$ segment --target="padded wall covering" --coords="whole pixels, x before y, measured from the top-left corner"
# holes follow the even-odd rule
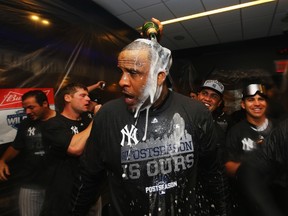
[[[103,100],[108,100],[117,97],[118,90],[115,84],[118,82],[119,74],[116,70],[116,61],[119,51],[128,43],[139,36],[138,32],[124,24],[101,8],[89,0],[2,0],[0,6],[0,88],[16,88],[45,87],[54,88],[55,93],[68,82],[81,82],[87,85],[93,84],[100,80],[105,80],[107,83],[105,90],[99,93]],[[19,176],[21,176],[21,164],[18,159],[14,159],[10,164],[11,178],[6,182],[0,182],[0,215],[11,216],[18,216],[18,203],[17,205]],[[50,21],[50,25],[42,25],[41,20],[36,22],[30,19],[30,15],[37,15],[42,19],[46,19]],[[2,154],[7,146],[1,144],[0,153]]]
[[[10,0],[8,1],[0,1],[0,88],[45,87],[53,87],[56,94],[61,87],[67,82],[79,81],[87,85],[93,84],[100,80],[107,80],[107,89],[101,94],[113,95],[117,90],[116,84],[119,78],[119,73],[116,72],[116,61],[119,51],[128,43],[140,36],[136,30],[132,29],[89,0]],[[40,21],[31,21],[30,15],[39,15]],[[45,25],[41,24],[41,19],[46,19],[50,21],[50,25]]]

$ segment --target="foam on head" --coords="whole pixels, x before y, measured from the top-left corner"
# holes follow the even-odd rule
[[[137,104],[135,116],[137,116],[139,111],[146,108],[150,108],[156,100],[160,97],[163,86],[157,86],[157,79],[159,72],[163,72],[168,76],[170,68],[172,64],[171,50],[161,46],[158,42],[140,38],[134,41],[125,47],[123,50],[148,50],[148,59],[150,62],[150,70],[148,76],[147,82],[145,86],[143,86],[143,93],[139,100],[139,104]]]

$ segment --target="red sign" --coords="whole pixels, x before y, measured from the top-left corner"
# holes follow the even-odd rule
[[[22,107],[22,102],[21,98],[23,94],[31,90],[41,90],[46,93],[49,103],[51,108],[54,107],[54,95],[53,88],[18,88],[14,89],[0,89],[0,126],[1,124],[0,131],[0,144],[8,143],[13,141],[16,135],[19,124],[26,118],[26,114]]]
[[[18,88],[14,89],[1,89],[0,98],[0,111],[1,109],[22,108],[22,103],[21,98],[23,94],[31,90],[41,90],[46,93],[49,103],[50,104],[54,104],[54,96],[53,89],[51,88]]]

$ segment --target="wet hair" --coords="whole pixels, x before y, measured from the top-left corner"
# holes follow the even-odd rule
[[[41,107],[46,100],[49,106],[49,102],[48,99],[46,95],[43,91],[39,90],[33,90],[29,91],[23,94],[21,98],[22,102],[28,98],[33,97],[35,97],[37,103],[38,103]]]
[[[168,48],[163,47],[157,42],[152,41],[147,39],[138,39],[132,42],[122,49],[122,51],[129,50],[147,50],[148,52],[148,59],[151,63],[151,66],[154,66],[155,68],[159,68],[158,71],[154,71],[154,73],[158,73],[160,71],[165,71],[167,75],[168,74],[171,66],[172,64],[172,59],[171,52]]]

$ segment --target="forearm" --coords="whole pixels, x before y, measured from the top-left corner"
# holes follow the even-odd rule
[[[231,161],[229,161],[225,163],[226,172],[228,176],[235,177],[237,171],[241,163],[239,162]]]
[[[67,150],[67,153],[72,155],[79,156],[83,153],[84,148],[86,144],[86,142],[90,134],[93,122],[93,120],[88,126],[86,129],[79,133],[74,135],[71,140],[71,141]]]
[[[106,83],[104,81],[100,81],[95,84],[91,85],[87,87],[88,91],[89,92],[90,92],[98,88],[102,89],[102,85]]]
[[[0,159],[1,160],[5,162],[5,163],[8,162],[14,158],[19,154],[19,151],[14,148],[11,146],[9,146],[4,153]]]
[[[4,181],[8,180],[8,177],[10,174],[9,166],[5,163],[8,162],[18,155],[19,151],[10,146],[9,146],[3,155],[0,160],[0,181]]]

